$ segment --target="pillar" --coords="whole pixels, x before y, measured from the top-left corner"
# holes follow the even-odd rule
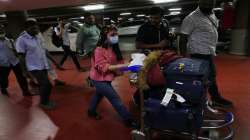
[[[24,29],[24,24],[28,15],[26,11],[16,11],[12,12],[5,12],[8,24],[7,25],[7,34],[15,39],[19,36],[19,35]]]
[[[230,52],[231,54],[242,55],[247,55],[247,46],[246,48],[247,40],[247,32],[248,24],[249,10],[248,6],[249,0],[238,0],[236,6],[236,13],[235,26],[232,31],[231,38],[232,42],[230,48]]]

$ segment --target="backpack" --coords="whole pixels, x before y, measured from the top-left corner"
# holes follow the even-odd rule
[[[56,30],[53,30],[52,37],[52,41],[53,45],[59,48],[60,47],[63,45],[63,39],[58,36],[55,31]],[[56,28],[57,28],[57,27],[56,26]]]

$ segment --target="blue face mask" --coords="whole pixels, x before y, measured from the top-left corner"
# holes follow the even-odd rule
[[[116,34],[116,36],[112,36],[109,38],[109,42],[112,44],[117,44],[119,42],[119,38]]]

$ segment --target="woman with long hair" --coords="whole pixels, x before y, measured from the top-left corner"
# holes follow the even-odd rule
[[[97,47],[94,52],[91,59],[91,63],[90,78],[92,82],[92,83],[96,89],[96,93],[95,94],[92,98],[88,111],[88,116],[98,120],[102,118],[101,117],[96,111],[96,109],[98,105],[103,98],[104,97],[106,97],[111,104],[121,117],[122,118],[125,125],[131,127],[135,124],[130,113],[128,112],[126,108],[123,104],[119,96],[113,87],[111,83],[117,75],[121,74],[120,69],[121,69],[128,66],[128,64],[124,64],[123,58],[118,44],[118,38],[117,29],[113,26],[106,26],[102,29],[100,38],[97,44]]]

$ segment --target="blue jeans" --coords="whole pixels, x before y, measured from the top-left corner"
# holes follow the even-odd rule
[[[98,81],[92,80],[94,87],[95,85],[96,91],[96,92],[94,96],[93,96],[91,101],[90,104],[89,110],[94,111],[96,111],[96,109],[98,105],[103,98],[104,97],[106,97],[110,103],[111,103],[114,108],[122,118],[124,120],[131,119],[131,115],[127,110],[125,106],[123,104],[119,96],[112,86],[111,82],[105,81]]]

